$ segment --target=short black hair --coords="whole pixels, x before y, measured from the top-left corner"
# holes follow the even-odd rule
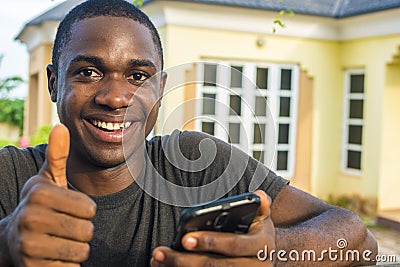
[[[57,32],[54,43],[52,55],[52,63],[57,71],[60,56],[63,50],[67,45],[71,38],[71,30],[72,26],[75,22],[90,18],[102,16],[122,17],[131,19],[143,25],[149,29],[156,49],[161,61],[161,70],[163,67],[163,52],[160,37],[154,25],[146,14],[132,4],[124,0],[88,0],[74,7],[64,18],[60,23]]]

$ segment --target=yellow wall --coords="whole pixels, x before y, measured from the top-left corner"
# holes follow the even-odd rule
[[[11,141],[17,141],[19,137],[19,130],[18,126],[11,125],[6,122],[0,122],[0,139],[3,139]]]
[[[312,150],[313,140],[312,136],[313,126],[313,99],[314,89],[313,87],[314,81],[308,76],[306,72],[302,71],[300,75],[298,98],[297,134],[296,135],[296,159],[295,172],[293,177],[291,180],[291,185],[300,188],[304,191],[311,192],[311,174]]]
[[[302,157],[297,157],[296,167],[305,163],[311,166],[311,182],[305,186],[307,191],[324,198],[331,194],[341,194],[356,193],[366,196],[378,196],[378,182],[383,173],[379,167],[384,160],[380,152],[382,136],[381,129],[383,116],[390,111],[383,111],[386,63],[391,61],[400,44],[400,37],[392,36],[340,42],[332,41],[325,41],[268,35],[261,36],[253,33],[206,29],[173,25],[167,25],[166,30],[168,48],[165,52],[167,60],[167,68],[179,64],[207,59],[222,59],[249,61],[293,63],[299,64],[300,68],[307,73],[313,81],[312,120],[313,129],[312,136],[312,162],[302,162]],[[344,71],[351,68],[365,68],[366,74],[365,87],[366,93],[363,140],[363,154],[362,158],[363,170],[361,176],[352,176],[341,172],[342,121],[343,111]],[[184,114],[177,117],[176,107],[184,100],[185,96],[184,90],[176,90],[171,94],[167,94],[164,101],[164,119],[173,113],[175,124],[164,129],[164,134],[174,128],[181,128]],[[265,46],[260,48],[256,44],[256,40],[261,37],[265,40]],[[384,182],[381,178],[381,182],[390,187],[396,181]],[[395,174],[394,169],[386,168],[385,173]],[[388,98],[393,99],[390,92],[386,88]],[[386,187],[381,185],[381,191]],[[394,122],[390,119],[389,125]]]
[[[318,195],[327,195],[334,186],[340,166],[340,149],[341,143],[342,77],[340,59],[340,43],[333,41],[322,41],[270,35],[261,36],[253,33],[216,30],[170,25],[166,29],[168,48],[166,52],[167,68],[178,64],[206,59],[224,59],[249,61],[295,63],[299,65],[301,69],[306,71],[314,81],[313,118],[313,139],[311,171],[312,179],[310,187],[312,192]],[[173,109],[183,101],[184,92],[176,89],[175,93],[164,97],[164,111],[165,117],[172,113]],[[256,40],[261,37],[265,39],[265,46],[261,48],[256,45]],[[176,119],[176,129],[181,127],[179,119]],[[302,160],[299,156],[297,160]]]
[[[47,83],[46,68],[47,64],[51,63],[51,54],[52,44],[41,44],[30,52],[29,77],[30,77],[29,84],[29,93],[25,108],[24,131],[25,136],[34,134],[39,127],[46,124],[50,124],[52,121],[52,104],[47,87]]]
[[[378,186],[384,184],[388,187],[395,188],[400,186],[400,179],[390,181],[382,175],[386,173],[394,175],[394,169],[399,163],[390,165],[388,155],[381,154],[381,146],[384,151],[388,149],[396,153],[393,144],[385,144],[387,135],[391,134],[388,126],[392,124],[400,125],[393,116],[398,116],[398,105],[400,99],[398,98],[397,104],[392,103],[387,107],[387,101],[392,101],[395,94],[394,89],[385,88],[386,80],[390,83],[395,82],[392,77],[398,77],[400,73],[395,73],[392,68],[388,68],[389,72],[386,74],[386,64],[391,61],[393,56],[398,50],[400,43],[400,36],[388,36],[377,38],[369,38],[360,40],[344,42],[341,45],[342,54],[341,55],[343,70],[351,68],[365,68],[365,93],[366,97],[364,107],[363,149],[362,160],[362,172],[361,176],[350,176],[339,172],[335,188],[338,194],[351,191],[356,192],[362,195],[369,195],[376,196],[378,192]],[[389,109],[397,107],[397,115],[390,114]],[[379,199],[389,195],[384,193],[380,190]],[[399,200],[397,205],[400,205]]]
[[[391,64],[387,66],[386,82],[384,90],[383,100],[382,133],[382,144],[380,153],[378,154],[380,158],[380,166],[378,191],[379,195],[379,210],[400,209],[400,196],[399,192],[400,184],[400,167],[399,163],[400,155],[400,119],[399,115],[400,107],[400,61],[395,64]]]

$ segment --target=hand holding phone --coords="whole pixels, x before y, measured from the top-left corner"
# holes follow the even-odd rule
[[[212,231],[238,233],[247,233],[248,230],[257,212],[260,205],[260,197],[253,193],[245,193],[240,195],[224,198],[211,202],[194,206],[186,209],[182,211],[175,238],[173,243],[172,248],[176,250],[182,251],[184,250],[181,244],[181,239],[186,233],[194,231]]]

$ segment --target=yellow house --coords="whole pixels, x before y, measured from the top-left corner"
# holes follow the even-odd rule
[[[400,213],[400,195],[396,192],[400,186],[400,107],[400,0],[374,1],[329,1],[265,0],[209,0],[187,1],[149,0],[144,2],[143,10],[150,16],[160,32],[164,47],[166,68],[170,78],[164,98],[160,117],[155,129],[156,134],[169,133],[175,128],[205,131],[226,140],[243,149],[289,179],[295,185],[322,198],[327,198],[329,194],[338,195],[356,193],[364,197],[372,197],[378,199],[378,211],[389,220],[393,220],[391,211]],[[51,61],[51,48],[58,23],[68,11],[83,0],[69,0],[28,22],[17,38],[26,45],[30,54],[29,92],[26,110],[25,134],[32,134],[40,125],[57,122],[56,110],[47,95],[45,66]],[[280,15],[285,27],[279,27],[274,22],[280,10],[293,10],[296,15]]]

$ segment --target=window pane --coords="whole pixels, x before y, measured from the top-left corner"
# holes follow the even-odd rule
[[[350,115],[349,113],[350,118],[361,119],[363,118],[363,100],[350,100]]]
[[[285,170],[289,169],[287,167],[288,155],[288,151],[278,151],[277,156],[277,170]]]
[[[214,94],[208,94],[204,93],[203,96],[203,114],[209,114],[214,115],[215,113],[215,101],[216,95]]]
[[[230,143],[236,144],[240,143],[240,124],[238,123],[229,123],[229,138],[228,138]]]
[[[204,64],[204,78],[203,85],[206,86],[216,86],[216,79],[217,65],[213,64]]]
[[[258,116],[266,116],[267,105],[267,101],[266,97],[264,97],[256,96],[255,101],[255,115]]]
[[[254,130],[253,143],[258,144],[263,144],[265,139],[265,124],[254,124]]]
[[[282,117],[290,117],[290,97],[280,97],[280,109],[279,116]]]
[[[256,80],[256,84],[258,88],[263,89],[267,89],[268,87],[268,68],[257,68]]]
[[[347,154],[348,158],[348,160],[347,167],[349,168],[356,169],[360,170],[361,168],[361,152],[359,151],[355,151],[349,150]]]
[[[362,141],[362,126],[360,126],[350,125],[349,127],[348,142],[351,144],[357,144],[361,145]]]
[[[254,158],[259,161],[262,162],[264,162],[264,152],[262,151],[253,151],[253,158]]]
[[[230,95],[230,107],[229,114],[232,115],[236,115],[240,116],[241,114],[241,96],[237,95]]]
[[[241,88],[242,86],[242,75],[243,67],[239,66],[231,66],[231,87]]]
[[[353,93],[363,93],[364,91],[364,75],[362,74],[358,75],[351,75],[350,78],[350,92]]]
[[[289,142],[289,124],[279,124],[278,142],[280,144],[288,144]]]
[[[282,69],[281,72],[281,89],[284,90],[291,90],[291,84],[292,74],[292,70],[288,69]]]
[[[214,122],[202,122],[202,132],[209,133],[207,134],[214,135]]]

